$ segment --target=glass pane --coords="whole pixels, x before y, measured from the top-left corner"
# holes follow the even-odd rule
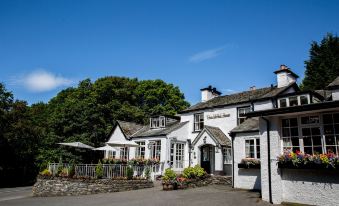
[[[335,140],[334,136],[327,136],[329,135],[325,136],[326,145],[335,145]]]
[[[290,138],[283,138],[283,145],[284,147],[288,147],[292,146],[292,143]]]
[[[291,138],[292,144],[294,146],[299,146],[299,138]]]
[[[336,135],[337,134],[339,134],[339,124],[335,124],[334,127]]]
[[[287,107],[286,99],[281,99],[279,100],[280,104],[281,109],[282,108]]]
[[[293,127],[297,127],[298,125],[298,123],[297,118],[294,118],[290,119],[290,126]]]
[[[310,116],[309,119],[309,123],[311,124],[315,124],[321,122],[319,120],[319,116]]]
[[[314,136],[312,137],[313,141],[313,145],[315,146],[319,146],[320,145],[321,146],[322,145],[321,140],[321,136]]]
[[[333,114],[333,118],[335,123],[339,123],[339,113],[335,113],[337,114]]]
[[[327,134],[334,134],[333,125],[324,125],[324,133]]]
[[[330,114],[325,114],[327,115],[323,115],[323,120],[324,124],[331,124],[332,122],[332,115]]]
[[[303,138],[304,144],[304,146],[312,146],[312,138],[310,137],[305,137]]]
[[[309,124],[309,117],[308,116],[306,117],[301,117],[301,123],[304,124]]]
[[[305,136],[310,136],[311,135],[311,131],[310,128],[302,128],[302,135]]]
[[[315,128],[311,128],[312,133],[313,137],[315,135],[320,135],[320,128],[318,127],[313,127]]]
[[[291,136],[298,136],[298,128],[291,128]]]
[[[300,151],[300,148],[298,147],[293,147],[292,150],[294,152]]]
[[[300,103],[301,105],[308,104],[308,100],[307,96],[300,96]]]
[[[304,153],[307,154],[313,154],[312,147],[304,147]]]
[[[336,147],[334,146],[327,146],[326,149],[327,151],[325,152],[330,153],[336,153]]]
[[[314,147],[313,150],[314,150],[314,154],[322,154],[323,152],[322,151],[322,147]]]
[[[259,146],[260,146],[260,139],[256,139],[256,145]]]
[[[289,119],[283,119],[282,122],[282,127],[289,127],[290,123],[289,125]]]
[[[290,132],[289,128],[283,128],[282,133],[283,133],[282,136],[285,137],[290,137]]]
[[[298,102],[297,97],[289,97],[289,104],[290,102],[289,106],[297,106],[298,104]]]

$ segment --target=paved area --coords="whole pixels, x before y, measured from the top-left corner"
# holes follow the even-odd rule
[[[7,188],[0,188],[0,205],[2,201],[17,199],[25,198],[33,196],[32,195],[32,188],[30,185],[29,187],[25,187]]]
[[[113,193],[91,195],[70,197],[72,196],[62,197],[27,197],[15,199],[4,200],[0,200],[0,205],[12,206],[16,205],[35,206],[46,206],[50,205],[57,206],[63,205],[84,206],[92,206],[96,205],[105,206],[112,205],[123,206],[127,206],[131,205],[136,206],[140,205],[141,206],[148,205],[146,206],[160,205],[169,206],[173,205],[184,206],[198,206],[203,205],[216,206],[220,205],[225,206],[229,205],[244,206],[249,206],[254,205],[258,206],[271,205],[260,200],[259,193],[240,190],[233,190],[230,186],[212,185],[210,186],[184,190],[170,191],[162,191],[160,186],[148,189]]]

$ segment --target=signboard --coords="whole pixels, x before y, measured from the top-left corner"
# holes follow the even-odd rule
[[[231,114],[223,113],[218,113],[220,114],[207,115],[207,119],[212,119],[223,118],[231,116],[229,115]]]

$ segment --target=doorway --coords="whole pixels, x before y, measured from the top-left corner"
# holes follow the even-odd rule
[[[201,148],[201,166],[208,174],[212,174],[214,171],[214,146],[210,145],[203,145]]]

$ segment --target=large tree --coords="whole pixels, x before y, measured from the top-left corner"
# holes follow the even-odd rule
[[[306,66],[305,77],[300,87],[305,90],[312,90],[323,89],[339,75],[339,37],[331,34],[327,34],[320,43],[312,42],[310,50],[310,59],[305,62]]]

